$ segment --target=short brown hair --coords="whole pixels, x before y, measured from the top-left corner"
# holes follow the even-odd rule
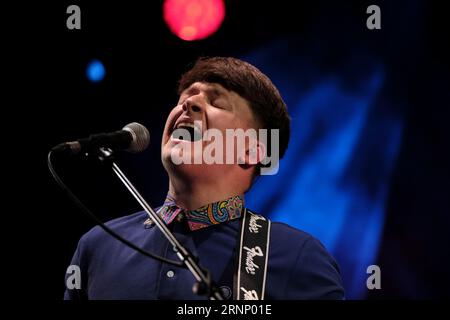
[[[192,68],[181,77],[178,88],[178,93],[180,94],[195,82],[200,82],[217,83],[229,90],[235,92],[248,101],[254,116],[262,129],[279,129],[279,155],[280,159],[283,157],[288,146],[290,131],[290,118],[285,104],[278,90],[269,78],[258,69],[252,65],[244,61],[235,58],[227,57],[204,57],[198,59]],[[270,152],[270,133],[268,136],[268,152]]]

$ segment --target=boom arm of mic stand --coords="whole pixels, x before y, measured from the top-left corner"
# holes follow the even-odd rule
[[[212,281],[209,271],[203,270],[197,263],[193,255],[185,248],[179,242],[167,227],[163,220],[160,217],[145,200],[124,174],[113,160],[113,153],[111,149],[103,148],[99,148],[99,160],[110,162],[110,163],[114,172],[119,178],[129,191],[139,203],[173,247],[179,258],[187,267],[190,270],[197,282],[193,289],[198,295],[207,294],[210,300],[224,300],[220,290],[218,288]]]

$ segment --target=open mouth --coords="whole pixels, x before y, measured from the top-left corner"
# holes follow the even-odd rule
[[[198,141],[202,139],[202,133],[201,128],[193,123],[184,122],[178,123],[180,124],[175,125],[171,134],[171,138],[174,139],[193,142]]]

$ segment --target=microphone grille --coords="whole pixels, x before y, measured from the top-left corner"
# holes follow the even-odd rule
[[[150,136],[149,132],[146,127],[136,122],[134,122],[126,125],[122,130],[124,130],[128,131],[132,134],[133,138],[133,139],[127,151],[134,153],[138,153],[144,151],[148,146],[150,142]]]

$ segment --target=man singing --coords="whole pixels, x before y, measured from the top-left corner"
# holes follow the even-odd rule
[[[263,73],[249,63],[233,58],[200,58],[190,71],[182,76],[179,85],[180,100],[168,116],[162,138],[161,149],[162,161],[169,177],[169,188],[165,202],[157,211],[179,242],[197,257],[201,267],[210,271],[213,279],[226,299],[344,299],[344,292],[337,264],[319,241],[308,234],[282,223],[271,222],[245,206],[244,195],[260,175],[273,173],[287,149],[290,131],[290,120],[286,106],[275,86]],[[81,272],[81,286],[66,289],[65,299],[199,299],[207,297],[196,295],[192,290],[195,280],[189,270],[150,259],[124,245],[96,226],[81,238],[71,264],[79,267]],[[176,252],[144,211],[110,221],[106,224],[121,236],[150,252],[177,261]]]

